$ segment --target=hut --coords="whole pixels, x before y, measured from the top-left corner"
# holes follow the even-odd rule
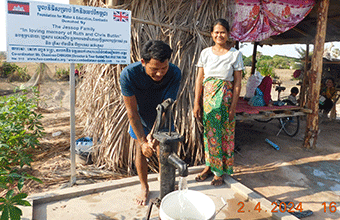
[[[328,75],[332,75],[332,77],[337,78],[338,74],[335,70],[338,68],[339,62],[337,61],[327,62],[327,60],[323,66],[324,46],[325,42],[340,41],[340,29],[339,25],[340,19],[340,2],[336,0],[315,0],[316,4],[308,15],[293,28],[279,35],[273,36],[260,42],[255,43],[254,51],[256,52],[256,46],[259,45],[306,44],[305,66],[304,79],[301,87],[300,100],[301,105],[305,103],[305,106],[313,112],[307,116],[307,124],[304,143],[304,147],[309,148],[316,148],[317,137],[319,128],[318,125],[319,118],[318,113],[318,108],[320,88],[322,80],[322,76]],[[311,61],[309,61],[309,45],[314,44],[314,52]],[[331,64],[333,71],[329,71]],[[337,92],[339,93],[339,87]]]
[[[316,3],[318,9],[323,8],[326,18],[321,19],[317,19],[318,26],[325,25],[323,21],[327,18],[327,12],[329,0],[322,0],[318,1],[308,0],[294,8],[295,12],[300,11],[294,22],[287,22],[279,28],[274,28],[280,23],[276,18],[281,17],[275,9],[285,7],[289,0],[275,1],[252,0],[236,1],[225,0],[213,1],[203,1],[159,0],[155,1],[147,0],[84,0],[81,4],[90,6],[107,7],[130,10],[132,14],[131,41],[131,62],[139,60],[140,48],[143,43],[150,39],[158,39],[167,42],[174,50],[171,62],[177,64],[182,71],[182,80],[176,109],[175,124],[177,131],[184,136],[184,141],[180,146],[178,153],[186,162],[192,165],[201,164],[204,160],[204,153],[202,143],[202,124],[194,118],[192,114],[194,95],[194,85],[196,77],[196,63],[201,50],[212,44],[210,37],[209,28],[212,21],[221,17],[227,19],[232,26],[232,37],[237,48],[239,42],[255,42],[254,51],[256,55],[256,45],[267,44],[281,44],[273,38],[266,38],[290,30],[294,30],[295,26],[307,16]],[[83,81],[79,88],[77,103],[80,110],[79,116],[85,120],[85,134],[92,136],[94,140],[100,140],[95,145],[95,163],[99,166],[119,172],[130,174],[135,174],[133,162],[135,154],[134,144],[128,133],[128,119],[120,91],[119,80],[120,71],[126,66],[120,65],[86,65]],[[150,158],[149,167],[152,171],[157,171],[158,158]],[[324,37],[316,40],[315,48],[319,50],[323,48]],[[313,41],[314,34],[310,34],[309,43]],[[318,70],[314,70],[310,75],[317,75]],[[270,5],[269,2],[275,3],[279,5]],[[319,60],[318,56],[311,61]],[[311,98],[316,99],[317,93]],[[271,14],[264,14],[271,10]],[[285,14],[289,11],[282,10]],[[261,7],[267,7],[265,11]]]

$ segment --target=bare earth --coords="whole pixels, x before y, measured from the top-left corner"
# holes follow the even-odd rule
[[[305,129],[305,120],[302,120],[300,130],[296,137],[289,137],[282,132],[277,137],[276,135],[279,130],[278,120],[274,119],[269,123],[262,123],[254,121],[237,122],[236,129],[236,145],[242,150],[235,154],[235,165],[233,177],[248,187],[267,197],[271,201],[279,200],[286,201],[291,201],[295,204],[301,203],[303,210],[311,210],[315,213],[310,217],[305,218],[306,220],[317,219],[340,219],[340,136],[340,105],[337,104],[337,120],[320,122],[320,132],[318,136],[317,149],[307,150],[302,148]],[[30,194],[52,190],[66,186],[70,178],[69,129],[69,82],[56,82],[52,85],[42,85],[40,90],[43,101],[40,105],[45,109],[40,112],[44,115],[43,122],[46,134],[41,141],[41,145],[33,152],[34,160],[30,173],[42,180],[45,184],[38,184],[34,182],[28,182],[23,189]],[[87,184],[123,177],[110,171],[98,170],[92,165],[86,165],[77,164],[78,184]],[[288,87],[282,96],[289,95],[290,88],[296,85],[297,81],[291,81],[293,70],[275,70],[277,74],[283,82],[282,86]],[[20,83],[9,84],[0,81],[0,89],[12,89]],[[81,136],[82,131],[81,120],[77,117],[76,130],[77,138]],[[266,137],[281,147],[278,151],[265,142]],[[245,93],[246,80],[244,80],[241,95]],[[272,98],[277,99],[277,93],[272,89]],[[55,65],[50,67],[53,73]],[[56,136],[57,132],[62,133]]]

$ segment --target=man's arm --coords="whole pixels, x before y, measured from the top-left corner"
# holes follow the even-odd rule
[[[152,144],[147,141],[141,121],[141,119],[138,113],[137,102],[136,98],[133,94],[133,96],[123,96],[125,105],[126,107],[127,113],[130,123],[137,138],[139,145],[141,148],[143,155],[147,157],[151,157],[153,153],[153,151]]]

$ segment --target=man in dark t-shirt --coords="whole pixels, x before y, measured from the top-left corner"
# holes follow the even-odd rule
[[[141,54],[141,61],[128,65],[122,72],[120,78],[121,89],[130,123],[129,134],[135,139],[137,148],[136,157],[136,166],[141,185],[141,193],[136,199],[137,204],[141,205],[145,205],[148,198],[149,188],[147,181],[147,173],[148,169],[146,157],[151,157],[155,151],[155,140],[149,134],[154,124],[157,115],[156,108],[158,104],[169,98],[176,99],[177,93],[179,88],[181,77],[181,73],[180,69],[169,61],[172,51],[168,45],[161,41],[152,40],[147,42],[142,49]]]

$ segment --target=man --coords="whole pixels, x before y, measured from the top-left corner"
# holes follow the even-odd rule
[[[148,167],[146,157],[151,157],[155,151],[155,141],[149,134],[155,121],[157,113],[156,110],[157,105],[169,98],[176,99],[177,93],[179,88],[181,77],[181,72],[179,68],[173,64],[168,62],[171,56],[172,50],[168,45],[161,41],[153,40],[146,42],[141,52],[142,61],[131,64],[124,69],[121,74],[120,79],[121,88],[130,124],[129,133],[131,137],[135,139],[137,149],[135,162],[138,174],[141,184],[141,194],[136,199],[136,203],[140,205],[146,205],[149,192],[149,188],[147,180]]]

